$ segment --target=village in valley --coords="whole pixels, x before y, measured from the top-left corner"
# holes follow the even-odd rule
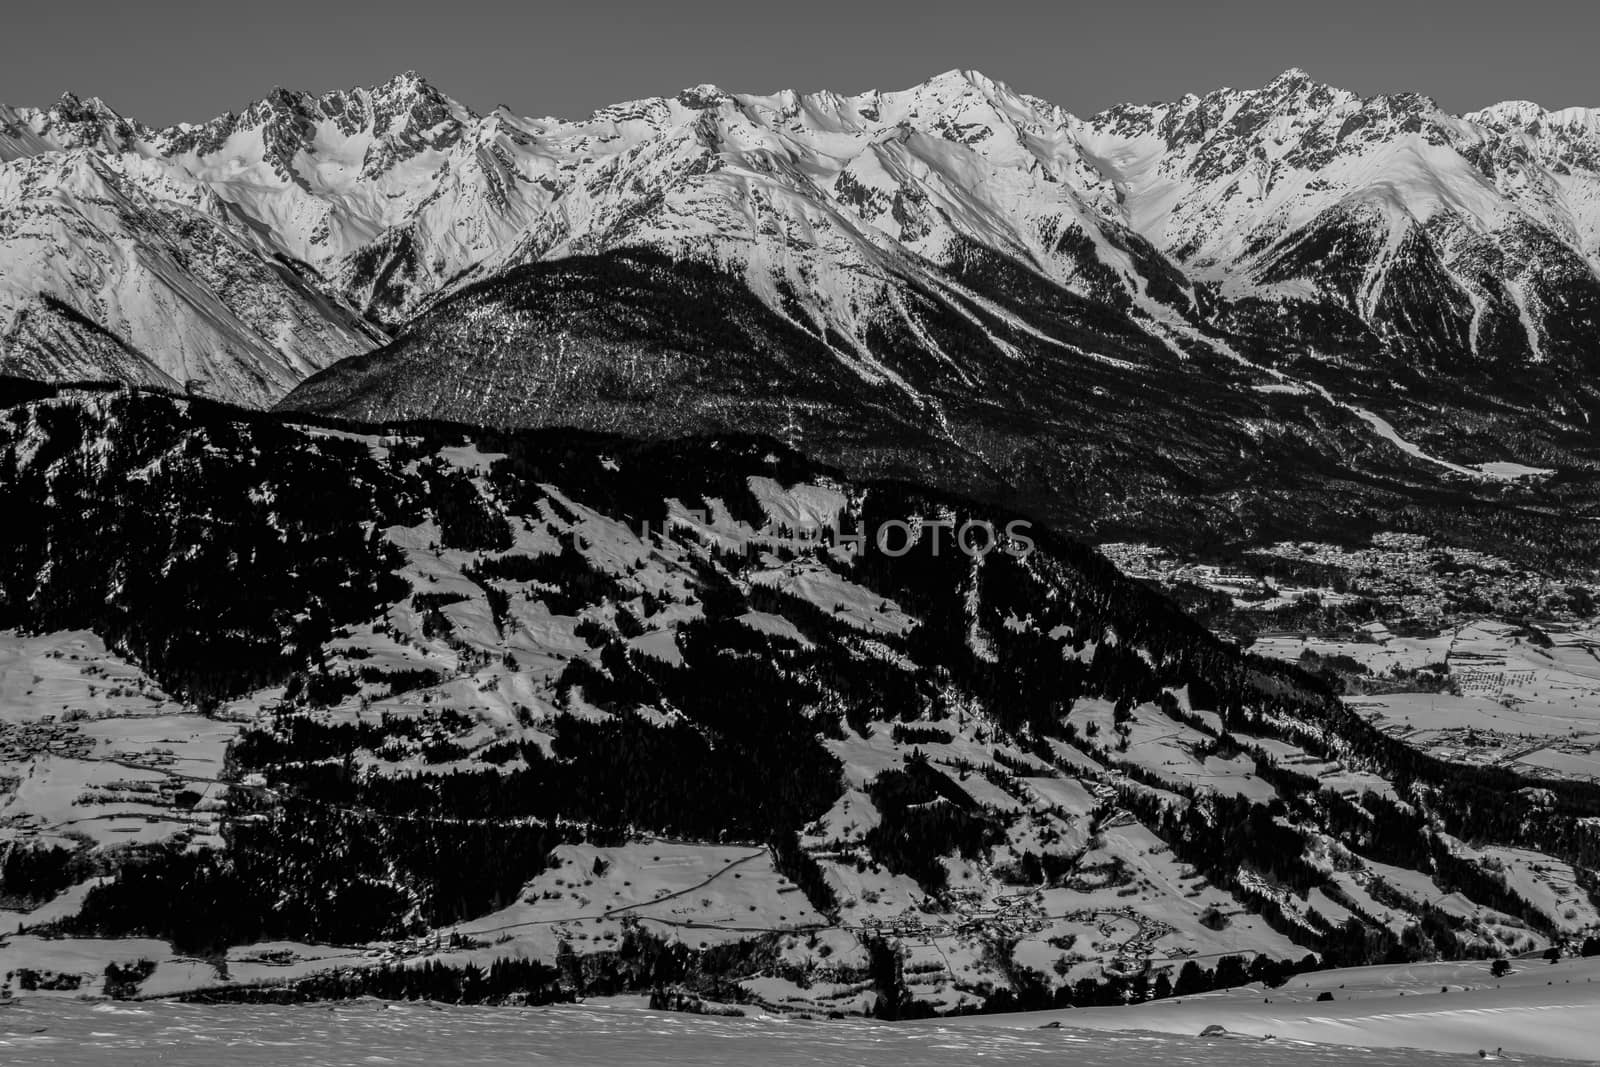
[[[1416,534],[1379,534],[1361,548],[1288,542],[1242,553],[1228,565],[1184,560],[1149,546],[1105,545],[1100,548],[1127,573],[1183,598],[1196,617],[1254,653],[1295,662],[1335,683],[1348,703],[1386,730],[1424,751],[1456,762],[1511,767],[1536,777],[1600,780],[1600,616],[1591,581],[1552,579],[1486,553],[1442,546]]]

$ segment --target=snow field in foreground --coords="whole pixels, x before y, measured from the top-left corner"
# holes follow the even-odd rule
[[[1069,1063],[1082,1067],[1161,1064],[1200,1067],[1266,1067],[1316,1065],[1371,1067],[1463,1063],[1463,1055],[1392,1048],[1369,1049],[1309,1044],[1281,1037],[1271,1040],[1039,1028],[1030,1016],[895,1025],[864,1022],[787,1021],[761,1017],[730,1019],[646,1012],[633,1001],[536,1009],[448,1007],[363,1001],[343,1004],[288,1007],[58,1002],[39,1009],[24,1002],[0,1018],[0,1055],[8,1062],[88,1066],[158,1061],[171,1067],[209,1067],[225,1045],[227,1063],[239,1065],[470,1064],[482,1066],[536,1063],[564,1067],[616,1067],[623,1064],[794,1067],[873,1064],[877,1067],[965,1067],[977,1063],[1006,1067]],[[1517,1056],[1515,1063],[1547,1063],[1554,1060]],[[1528,1027],[1528,1015],[1506,1025]]]
[[[945,1021],[950,1025],[1036,1027],[1050,1020],[1065,1027],[1196,1035],[1211,1024],[1254,1036],[1274,1035],[1280,1042],[1303,1041],[1476,1055],[1477,1051],[1504,1048],[1507,1058],[1526,1063],[1538,1056],[1593,1060],[1600,1052],[1596,1039],[1600,1008],[1600,957],[1548,963],[1540,959],[1518,961],[1513,972],[1500,980],[1490,977],[1488,961],[1393,965],[1323,971],[1297,976],[1280,989],[1263,989],[1259,985],[1118,1009],[1081,1009]],[[1328,1003],[1316,1000],[1324,991],[1334,996]]]

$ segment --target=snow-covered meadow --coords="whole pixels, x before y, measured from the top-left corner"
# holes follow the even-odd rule
[[[35,840],[47,844],[83,839],[105,847],[151,842],[178,836],[201,843],[216,839],[222,789],[220,781],[225,751],[238,732],[236,723],[200,715],[172,699],[138,668],[107,650],[101,638],[87,631],[66,631],[32,636],[0,631],[0,780],[9,783],[0,793],[0,821],[6,828],[5,839]]]
[[[1498,620],[1479,618],[1434,637],[1401,637],[1380,631],[1368,642],[1326,640],[1312,635],[1262,636],[1254,650],[1292,661],[1309,649],[1320,656],[1349,656],[1375,673],[1421,669],[1443,663],[1457,692],[1404,692],[1351,696],[1347,702],[1380,725],[1423,750],[1454,761],[1502,764],[1536,776],[1600,778],[1600,633],[1590,624],[1547,625],[1536,640],[1521,626]]]
[[[999,1024],[1030,1029],[1048,1021],[1067,1027],[1130,1033],[1198,1034],[1208,1026],[1220,1026],[1235,1034],[1274,1038],[1281,1047],[1303,1042],[1356,1045],[1395,1050],[1397,1055],[1412,1056],[1423,1050],[1476,1058],[1479,1049],[1515,1062],[1534,1062],[1541,1056],[1583,1060],[1600,1058],[1595,1025],[1600,1016],[1600,958],[1547,962],[1542,959],[1521,959],[1504,978],[1492,978],[1487,961],[1418,963],[1331,970],[1297,976],[1280,989],[1264,989],[1258,985],[1123,1008],[1096,1008],[940,1021],[939,1025],[981,1031]],[[1349,1063],[1365,1062],[1352,1050]]]
[[[767,1017],[717,1018],[646,1011],[633,1000],[535,1009],[448,1007],[363,1001],[331,1005],[289,1007],[65,1002],[44,1007],[19,1005],[0,1017],[0,1056],[8,1063],[47,1063],[63,1067],[156,1062],[177,1067],[217,1064],[334,1067],[361,1064],[549,1065],[553,1067],[616,1067],[622,1065],[721,1067],[840,1067],[870,1063],[878,1067],[1023,1067],[1070,1062],[1081,1067],[1164,1064],[1180,1067],[1336,1067],[1393,1067],[1467,1062],[1462,1052],[1400,1047],[1401,1041],[1370,1048],[1307,1042],[1284,1027],[1271,1039],[1261,1034],[1198,1037],[1199,1026],[1184,1034],[1125,1028],[1094,1030],[1073,1026],[1073,1012],[1058,1029],[1033,1016],[987,1017],[909,1024],[781,1019]],[[1549,1030],[1547,1016],[1504,997],[1499,1033],[1537,1039]],[[1528,1065],[1563,1062],[1547,1055],[1522,1053],[1508,1035],[1504,1060]],[[1323,1032],[1324,1041],[1361,1041],[1363,1029],[1351,1025]],[[1458,1020],[1442,1017],[1434,1029],[1447,1032]]]

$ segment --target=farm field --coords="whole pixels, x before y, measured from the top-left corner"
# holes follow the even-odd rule
[[[1321,657],[1349,657],[1377,675],[1443,664],[1454,692],[1404,692],[1350,695],[1346,701],[1388,731],[1437,756],[1456,761],[1512,767],[1533,775],[1600,779],[1600,629],[1578,624],[1542,626],[1536,638],[1525,628],[1493,620],[1474,620],[1436,638],[1403,638],[1380,632],[1367,642],[1324,640],[1315,636],[1265,636],[1258,639],[1252,650],[1282,659],[1297,660],[1308,650]]]

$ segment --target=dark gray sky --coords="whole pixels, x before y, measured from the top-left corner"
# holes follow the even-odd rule
[[[1594,60],[1600,8],[1593,0],[1323,0],[1103,0],[1099,2],[983,0],[877,3],[866,0],[657,0],[578,0],[548,5],[507,0],[261,0],[239,5],[171,0],[8,0],[0,27],[0,102],[43,105],[65,90],[102,97],[123,113],[157,126],[238,109],[276,85],[314,90],[372,84],[411,68],[479,111],[503,103],[519,114],[577,117],[605,104],[711,82],[733,90],[902,88],[951,67],[971,67],[1084,115],[1123,100],[1146,102],[1224,86],[1257,86],[1288,66],[1300,66],[1324,81],[1366,93],[1415,88],[1459,112],[1507,98],[1531,98],[1549,107],[1600,104]]]

